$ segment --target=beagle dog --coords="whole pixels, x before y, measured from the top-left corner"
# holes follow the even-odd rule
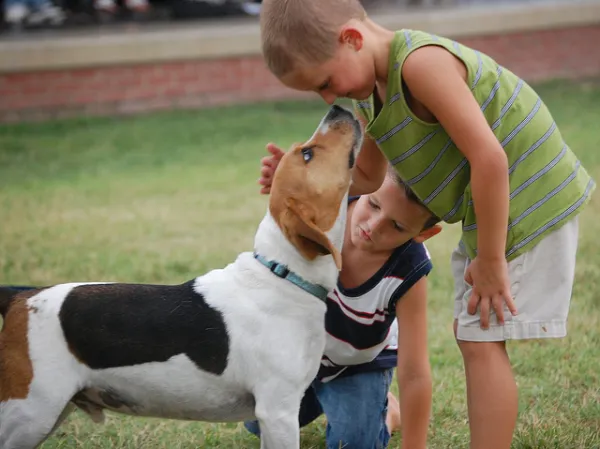
[[[321,121],[313,136],[305,144],[295,145],[283,156],[273,181],[267,211],[256,232],[253,252],[242,253],[231,264],[179,285],[150,285],[115,283],[69,283],[29,290],[0,289],[0,312],[5,319],[0,337],[0,449],[33,449],[42,443],[69,413],[73,405],[88,413],[94,421],[102,422],[104,409],[131,415],[215,422],[228,422],[258,419],[261,430],[261,449],[299,449],[299,406],[304,393],[317,373],[325,342],[324,316],[326,295],[335,286],[341,264],[341,253],[352,168],[362,142],[362,129],[352,112],[334,105]]]

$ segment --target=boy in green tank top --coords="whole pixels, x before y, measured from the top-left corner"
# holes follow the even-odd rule
[[[434,215],[449,223],[462,222],[462,237],[451,258],[455,280],[455,334],[464,360],[472,448],[509,449],[517,417],[517,388],[504,342],[510,339],[564,338],[574,274],[578,232],[577,217],[596,185],[565,142],[546,106],[530,86],[488,56],[446,38],[414,30],[389,31],[370,20],[358,0],[263,0],[261,14],[262,53],[271,72],[285,85],[296,90],[315,91],[329,104],[342,97],[353,99],[357,113],[361,117],[368,136],[358,157],[351,194],[371,193],[379,188],[385,175],[388,159],[421,201]],[[411,439],[403,438],[403,447],[425,447],[426,436],[411,434]],[[262,182],[268,184],[271,164],[264,164]]]

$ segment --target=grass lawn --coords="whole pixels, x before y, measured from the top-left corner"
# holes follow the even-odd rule
[[[46,284],[66,281],[181,282],[232,261],[240,251],[251,250],[255,230],[266,209],[266,197],[258,194],[259,159],[265,154],[264,145],[271,140],[283,146],[308,138],[326,109],[322,103],[298,102],[167,113],[134,118],[93,119],[0,127],[0,284]],[[600,193],[596,195],[581,217],[579,257],[567,339],[508,344],[520,390],[520,413],[514,448],[600,449],[600,239]],[[452,334],[452,284],[448,257],[458,238],[458,227],[447,225],[442,233],[428,243],[436,267],[430,277],[430,346],[434,383],[433,418],[430,429],[429,449],[468,448],[468,429],[462,361]],[[105,426],[94,425],[83,413],[75,412],[42,447],[46,449],[71,448],[153,449],[204,448],[259,448],[258,440],[247,434],[240,424],[219,425],[126,417],[109,413]],[[600,81],[595,80],[579,83],[555,82],[538,87],[550,107],[566,139],[595,178],[600,181]],[[302,430],[302,448],[323,447],[325,423],[323,419]],[[391,447],[397,447],[401,437],[396,436]]]

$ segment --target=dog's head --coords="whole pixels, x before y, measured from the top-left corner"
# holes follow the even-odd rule
[[[270,212],[288,240],[296,247],[302,256],[311,261],[320,255],[332,254],[338,269],[341,269],[341,257],[338,250],[327,234],[335,225],[342,209],[345,219],[345,207],[341,207],[349,189],[353,167],[362,143],[362,130],[353,113],[341,107],[334,105],[330,109],[311,138],[306,143],[293,145],[280,162],[273,180],[269,206]]]

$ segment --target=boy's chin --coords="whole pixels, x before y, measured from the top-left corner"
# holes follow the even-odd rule
[[[351,242],[354,247],[359,249],[362,250],[368,250],[371,248],[372,244],[371,242],[366,241],[359,236],[355,234],[351,234]]]
[[[357,97],[352,99],[359,101],[363,101],[369,99],[369,98],[376,90],[376,85],[374,82],[373,84],[367,83],[368,84],[365,88],[353,93],[354,97]]]
[[[372,93],[372,91],[367,92],[354,93],[353,92],[349,98],[356,101],[363,101],[368,100]]]

